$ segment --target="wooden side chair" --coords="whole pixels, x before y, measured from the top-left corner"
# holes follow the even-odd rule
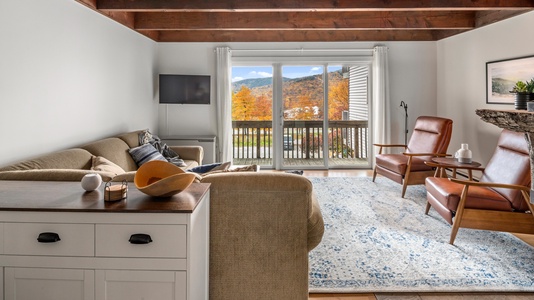
[[[479,181],[461,180],[453,178],[445,178],[431,177],[427,178],[425,184],[427,191],[427,204],[425,213],[427,215],[431,206],[450,224],[453,225],[450,240],[450,244],[454,243],[455,238],[460,227],[487,230],[534,234],[534,207],[530,202],[530,184],[531,180],[529,150],[524,134],[510,131],[503,130],[499,138],[497,146],[493,155],[485,168]]]
[[[401,196],[404,197],[408,185],[424,184],[426,177],[433,176],[434,172],[433,168],[425,164],[425,161],[429,161],[434,157],[445,156],[451,138],[453,121],[445,118],[429,116],[422,116],[417,118],[413,132],[407,145],[399,144],[373,144],[379,147],[379,153],[376,157],[375,167],[373,173],[373,183],[378,173],[402,185],[402,192]],[[382,154],[383,148],[403,148],[404,152],[400,154]]]

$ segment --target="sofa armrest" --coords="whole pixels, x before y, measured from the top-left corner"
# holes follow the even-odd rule
[[[313,213],[312,183],[306,178],[299,175],[271,172],[227,172],[205,176],[201,181],[211,183],[210,196],[210,295],[218,295],[215,299],[235,299],[235,294],[244,299],[308,299],[308,266],[309,236],[313,236],[312,248],[319,243],[323,230],[322,216]],[[309,234],[310,229],[315,233]]]
[[[181,159],[188,160],[193,160],[197,162],[199,166],[200,164],[201,166],[204,154],[202,146],[169,146],[169,148],[170,148],[178,154]]]

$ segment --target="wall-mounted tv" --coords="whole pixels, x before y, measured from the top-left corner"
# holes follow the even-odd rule
[[[159,103],[166,104],[210,104],[210,90],[211,84],[209,75],[181,75],[159,74]]]

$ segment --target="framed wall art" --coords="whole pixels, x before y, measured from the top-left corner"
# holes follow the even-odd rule
[[[511,92],[516,82],[520,80],[524,81],[528,81],[534,78],[534,56],[523,57],[496,61],[488,62],[486,64],[486,104],[514,104],[515,94]]]

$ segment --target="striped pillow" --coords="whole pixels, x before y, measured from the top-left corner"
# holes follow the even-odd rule
[[[133,159],[139,167],[143,164],[149,161],[156,160],[167,161],[165,158],[153,145],[149,144],[145,144],[138,147],[133,148],[129,149],[129,152]]]

